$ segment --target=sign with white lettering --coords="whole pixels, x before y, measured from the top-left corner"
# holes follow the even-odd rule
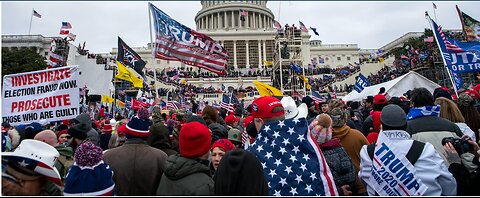
[[[12,125],[28,124],[32,122],[36,122],[45,121],[49,122],[75,118],[79,113],[79,92],[78,83],[79,71],[78,66],[67,66],[57,68],[4,76],[2,94],[2,122],[6,122]]]

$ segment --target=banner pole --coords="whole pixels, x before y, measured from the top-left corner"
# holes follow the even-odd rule
[[[154,44],[152,34],[152,24],[151,20],[152,16],[151,8],[152,4],[150,3],[148,4],[149,16],[149,21],[150,37],[150,41],[152,52],[153,67],[154,75],[154,85],[155,93],[156,97],[159,97],[158,93],[156,69],[156,63],[154,51],[156,46],[156,39]],[[168,101],[168,98],[167,99]]]
[[[447,70],[448,76],[451,82],[454,89],[455,93],[458,99],[458,92],[455,84],[453,80],[445,59],[443,55],[442,49],[441,49],[439,41],[439,37],[438,39],[434,27],[432,23],[432,20],[428,14],[427,10],[425,13],[426,17],[428,17],[427,21],[428,20],[431,27],[440,52],[440,55],[442,58],[443,63],[446,70]]]

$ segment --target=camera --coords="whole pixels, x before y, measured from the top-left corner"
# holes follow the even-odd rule
[[[459,155],[473,150],[473,146],[468,143],[468,139],[464,139],[452,137],[446,137],[442,139],[442,145],[445,145],[446,143],[450,143],[452,144]]]

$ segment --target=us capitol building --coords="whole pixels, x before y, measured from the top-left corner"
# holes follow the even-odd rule
[[[286,62],[294,62],[305,68],[309,64],[322,68],[334,68],[347,66],[351,63],[359,62],[360,55],[368,55],[377,49],[360,49],[357,44],[324,44],[319,40],[310,40],[311,34],[302,32],[298,29],[292,35],[291,39],[286,39],[287,35],[282,31],[277,30],[274,26],[275,16],[267,6],[267,1],[205,1],[200,1],[202,8],[194,18],[196,26],[196,30],[209,36],[221,44],[229,52],[228,71],[239,71],[243,73],[254,72],[264,70],[274,70]],[[198,87],[210,87],[219,88],[223,85],[235,88],[253,86],[252,81],[257,80],[271,85],[275,79],[275,75],[270,76],[246,77],[185,78],[187,82]],[[35,47],[40,55],[47,56],[52,38],[39,35],[2,35],[2,49],[8,49],[30,47]],[[170,61],[157,59],[153,60],[151,52],[151,42],[146,47],[130,46],[147,62],[146,69],[152,71],[154,60],[158,73],[165,68],[187,68],[192,67],[176,61]],[[279,55],[284,42],[288,42],[291,57],[284,59]],[[400,46],[407,38],[400,37],[393,42],[384,46],[390,48]],[[114,58],[117,54],[116,45],[111,52],[100,54],[103,58]],[[156,80],[155,87],[175,88]],[[274,66],[265,66],[264,61],[274,61]],[[240,9],[249,13],[245,16],[241,17]],[[193,66],[193,71],[207,71]],[[322,76],[309,76],[317,79]],[[80,63],[69,61],[74,65]],[[148,80],[154,79],[148,76]],[[128,40],[124,41],[129,44]]]

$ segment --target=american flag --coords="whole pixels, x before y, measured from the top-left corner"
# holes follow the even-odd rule
[[[239,12],[241,16],[247,16],[248,15],[248,11],[242,9],[241,8]]]
[[[282,26],[278,21],[274,20],[274,25],[277,30],[282,30]]]
[[[301,31],[304,32],[308,33],[308,30],[304,24],[300,21],[299,22]]]
[[[222,96],[222,101],[220,105],[220,107],[225,109],[229,112],[234,112],[234,104],[238,104],[238,99],[233,95],[230,97],[224,94]]]
[[[62,29],[71,29],[72,27],[70,23],[68,22],[62,22],[61,30]]]
[[[446,50],[449,51],[457,53],[462,52],[464,52],[464,50],[456,45],[451,43],[446,37],[443,31],[441,26],[438,26],[438,29],[437,29],[440,34],[441,37],[446,47]]]
[[[33,10],[33,16],[40,18],[41,18],[41,16],[37,11]]]
[[[177,102],[173,101],[167,101],[166,104],[166,108],[169,110],[178,110],[179,108]]]
[[[228,59],[228,53],[222,46],[207,35],[197,32],[171,18],[163,12],[150,3],[150,8],[152,12],[156,36],[155,52],[155,57],[160,59],[167,60],[179,61],[185,64],[198,67],[220,74],[225,73]]]
[[[311,90],[311,97],[316,103],[320,103],[326,101],[326,99],[321,95],[317,92],[313,90]]]
[[[247,150],[255,154],[260,161],[264,170],[264,173],[269,185],[269,195],[280,196],[334,196],[338,195],[332,175],[319,146],[313,138],[308,129],[308,121],[304,118],[295,118],[286,120],[267,123],[263,126],[256,138],[254,143]]]

